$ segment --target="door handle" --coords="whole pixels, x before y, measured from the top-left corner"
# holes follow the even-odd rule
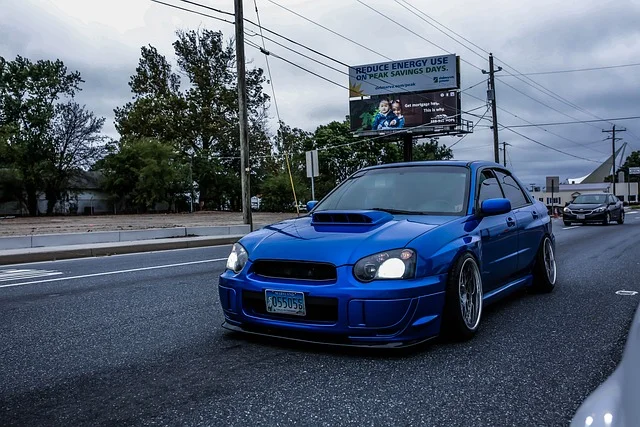
[[[532,215],[534,219],[538,219],[538,215],[539,216],[537,212],[538,211],[532,211]]]
[[[516,224],[515,220],[513,218],[509,217],[506,220],[508,226],[510,227],[514,227]]]

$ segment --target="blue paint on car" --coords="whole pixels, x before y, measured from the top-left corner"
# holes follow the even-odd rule
[[[310,203],[310,212],[302,217],[276,223],[244,236],[234,247],[225,272],[219,278],[219,295],[227,329],[308,341],[367,346],[403,346],[427,340],[440,334],[451,305],[447,300],[464,297],[462,290],[457,296],[452,275],[459,261],[469,253],[477,265],[481,282],[482,305],[496,300],[520,288],[535,284],[540,271],[547,271],[547,291],[555,284],[554,240],[551,222],[545,206],[531,197],[517,178],[502,166],[489,162],[434,161],[380,165],[359,170],[318,203]]]

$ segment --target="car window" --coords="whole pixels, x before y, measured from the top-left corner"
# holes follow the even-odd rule
[[[468,179],[469,171],[466,167],[454,166],[418,166],[394,167],[368,170],[353,176],[343,183],[333,192],[317,205],[315,212],[330,210],[364,210],[373,209],[399,211],[415,214],[463,215],[466,210],[466,205],[468,198]]]
[[[574,199],[573,203],[578,204],[601,204],[606,203],[607,196],[602,194],[587,194],[578,196]]]
[[[485,170],[480,174],[479,181],[478,204],[479,206],[484,200],[496,198],[504,198],[504,195],[498,183],[497,179],[491,170]]]
[[[509,199],[513,209],[518,208],[528,204],[529,202],[522,189],[512,176],[500,171],[495,171],[501,186],[505,194],[505,197]]]

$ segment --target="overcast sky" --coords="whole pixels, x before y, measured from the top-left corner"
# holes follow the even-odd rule
[[[464,41],[475,53],[433,28],[393,0],[369,0],[363,2],[401,24],[389,21],[355,0],[278,0],[274,1],[381,53],[373,53],[299,18],[268,0],[256,0],[263,26],[352,65],[384,61],[380,54],[397,59],[456,53],[462,57],[462,89],[487,79],[476,67],[488,69],[487,55],[479,48],[492,52],[508,72],[497,73],[498,118],[501,125],[558,122],[632,116],[640,116],[640,67],[634,66],[602,70],[529,76],[545,89],[575,105],[573,107],[534,88],[534,82],[507,74],[530,73],[640,63],[640,0],[534,0],[436,1],[406,0],[479,47]],[[0,0],[0,56],[11,59],[20,54],[33,60],[61,58],[70,69],[80,71],[86,82],[78,99],[107,121],[104,132],[117,139],[112,110],[132,98],[127,84],[136,67],[142,45],[152,44],[175,63],[172,47],[176,30],[203,27],[221,31],[231,38],[234,26],[143,0]],[[508,141],[508,164],[525,183],[543,183],[545,175],[558,175],[563,179],[585,176],[611,153],[611,146],[602,130],[611,128],[610,123],[602,123],[514,129],[533,140],[593,161],[579,159],[552,151],[507,130],[500,131],[500,141]],[[348,92],[272,57],[270,64],[282,119],[290,125],[311,131],[332,120],[342,120],[348,112]],[[456,159],[493,159],[492,134],[483,120],[473,133],[453,147]],[[347,77],[267,42],[267,49],[342,84],[348,85]],[[462,97],[462,110],[482,114],[485,99],[486,82],[466,91]],[[620,134],[629,145],[628,150],[640,150],[640,120],[614,122],[629,131]],[[193,0],[232,13],[233,0]],[[264,55],[247,46],[247,59],[264,68]],[[255,21],[254,1],[245,1],[245,17]],[[452,145],[459,137],[441,137],[443,144]],[[163,0],[184,7],[198,9],[175,0]],[[437,48],[409,31],[413,31],[443,49]],[[474,116],[462,116],[469,120],[478,121]]]

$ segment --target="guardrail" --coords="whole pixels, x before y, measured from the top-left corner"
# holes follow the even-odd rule
[[[217,236],[240,235],[249,233],[249,225],[232,225],[228,226],[190,227],[179,227],[139,230],[71,233],[18,236],[0,237],[0,250],[21,249],[46,247],[103,243],[110,243],[182,237],[203,236]]]

